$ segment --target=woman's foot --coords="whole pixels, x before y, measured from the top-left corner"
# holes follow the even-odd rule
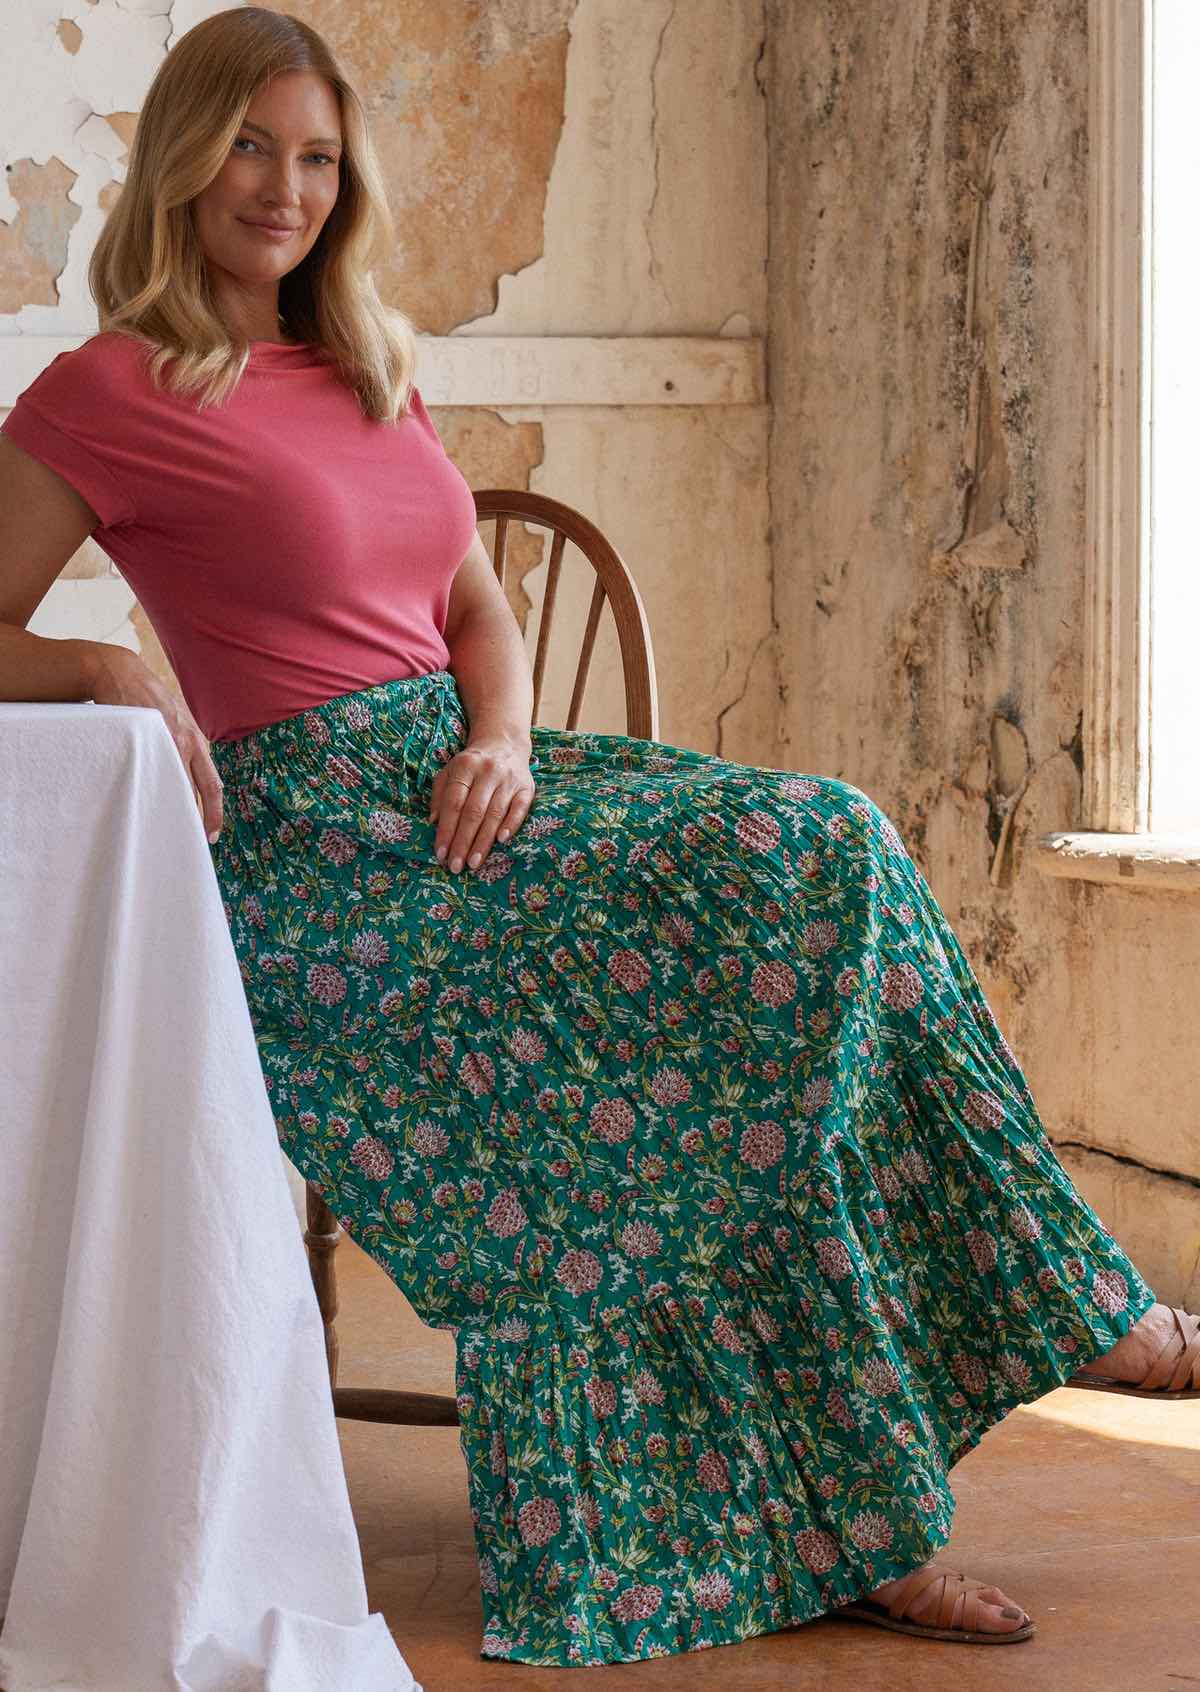
[[[1079,1368],[1077,1374],[1098,1374],[1108,1378],[1135,1384],[1143,1380],[1154,1361],[1162,1354],[1164,1362],[1177,1360],[1182,1354],[1185,1344],[1169,1306],[1157,1301],[1117,1343],[1110,1352]]]
[[[979,1608],[976,1626],[979,1631],[1013,1631],[1023,1626],[1029,1619],[1026,1613],[997,1586],[984,1586],[978,1592]],[[905,1608],[904,1620],[929,1623],[935,1621],[940,1597],[940,1583],[934,1581]],[[888,1603],[905,1579],[915,1571],[909,1571],[906,1575],[884,1583],[869,1594],[870,1598],[882,1603]],[[933,1566],[932,1559],[921,1567]]]

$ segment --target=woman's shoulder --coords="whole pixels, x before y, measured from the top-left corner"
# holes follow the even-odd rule
[[[25,391],[34,402],[45,407],[115,398],[127,399],[131,391],[149,383],[146,359],[154,351],[154,344],[147,339],[119,331],[104,331],[92,335],[77,346],[60,352],[47,364]]]

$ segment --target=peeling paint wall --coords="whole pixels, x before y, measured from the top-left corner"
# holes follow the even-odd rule
[[[1200,944],[1200,899],[1046,879],[1031,866],[1026,848],[1042,831],[1080,827],[1083,631],[1087,229],[1087,0],[874,0],[816,0],[803,6],[769,0],[766,69],[769,99],[771,489],[785,764],[839,776],[867,790],[893,818],[951,921],[1023,1066],[1063,1163],[1166,1301],[1200,1297],[1200,1147],[1194,1102],[1195,960]]]
[[[396,253],[376,275],[380,291],[430,336],[763,335],[766,322],[766,176],[761,1],[652,0],[633,10],[620,0],[309,0],[301,14],[330,40],[364,99],[383,163],[397,229]],[[770,573],[765,406],[533,406],[504,411],[458,404],[431,408],[447,449],[473,486],[530,486],[576,506],[597,522],[628,562],[645,600],[655,641],[664,739],[773,763],[778,715]],[[0,145],[7,167],[0,213],[0,358],[6,334],[90,335],[97,328],[84,270],[105,213],[119,194],[140,102],[166,48],[194,23],[225,8],[222,0],[27,0],[0,74]],[[133,602],[114,629],[112,596],[62,593],[68,580],[111,575],[102,553],[88,542],[37,613],[34,631],[123,640],[175,685],[146,616]],[[585,703],[584,726],[625,728],[617,647],[606,618]],[[534,535],[515,536],[510,600],[532,643],[544,566]],[[555,652],[543,721],[563,720],[566,652]],[[586,599],[588,567],[569,551],[575,575],[560,600]]]

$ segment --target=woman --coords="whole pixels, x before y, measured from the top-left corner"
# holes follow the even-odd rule
[[[72,510],[120,565],[160,634],[188,702],[185,708],[124,648],[11,636],[6,668],[26,697],[80,697],[162,710],[204,813],[282,1145],[429,1324],[456,1332],[458,1399],[485,1613],[484,1655],[542,1665],[618,1663],[727,1643],[831,1612],[953,1640],[1007,1643],[1031,1637],[1034,1625],[1004,1593],[930,1561],[952,1526],[949,1468],[1007,1412],[1089,1369],[1132,1390],[1196,1390],[1200,1322],[1163,1307],[1056,1161],[1024,1079],[947,921],[889,819],[859,788],[626,737],[531,728],[531,683],[521,638],[475,531],[473,502],[411,386],[413,334],[375,295],[368,266],[391,232],[361,105],[321,38],[299,21],[249,6],[201,22],[167,55],[142,110],[126,183],[91,263],[103,333],[53,362],[22,396],[3,431],[60,489],[63,537]]]

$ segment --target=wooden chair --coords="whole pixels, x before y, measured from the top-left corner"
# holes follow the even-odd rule
[[[509,522],[531,524],[552,532],[548,570],[539,621],[533,669],[533,722],[538,723],[546,660],[565,545],[570,540],[596,574],[564,727],[576,729],[602,610],[606,600],[613,612],[623,668],[627,734],[637,737],[658,739],[657,688],[650,632],[644,606],[632,575],[614,547],[589,520],[565,504],[531,491],[490,489],[474,494],[478,522],[495,521],[493,564],[501,586],[505,588]],[[343,1231],[318,1186],[308,1182],[306,1193],[307,1227],[304,1234],[317,1300],[324,1321],[327,1358],[336,1415],[343,1418],[408,1425],[457,1425],[458,1417],[454,1397],[393,1389],[338,1387],[338,1344],[335,1325],[338,1303],[334,1254]]]

